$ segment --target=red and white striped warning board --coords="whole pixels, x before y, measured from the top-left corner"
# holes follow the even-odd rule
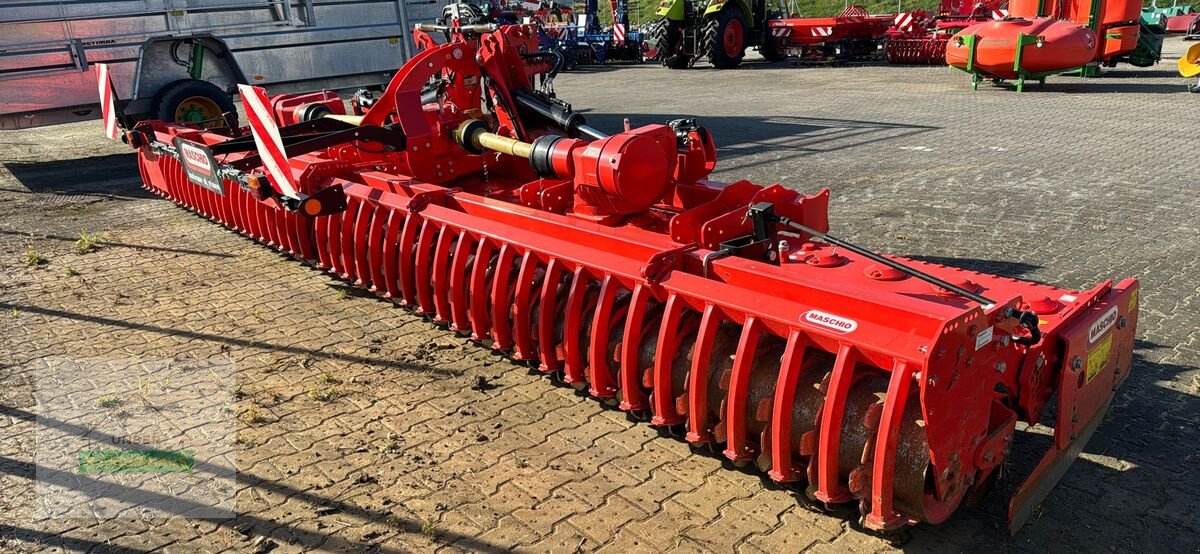
[[[894,26],[897,30],[904,31],[908,31],[912,29],[914,18],[913,13],[900,13],[895,16],[894,21]]]
[[[119,128],[116,113],[119,108],[109,73],[108,64],[97,64],[98,70],[98,91],[101,107],[102,120],[107,138],[114,140],[119,139]]]
[[[828,37],[832,35],[833,31],[833,26],[826,26],[822,27],[812,27],[812,36],[817,37]]]
[[[614,42],[618,45],[624,44],[626,38],[626,34],[625,25],[620,23],[615,23],[613,26],[613,36]]]
[[[771,35],[778,38],[787,37],[791,36],[791,29],[787,27],[776,27],[771,29]]]
[[[286,196],[299,198],[296,188],[295,178],[289,165],[284,147],[276,125],[268,108],[269,104],[265,90],[260,87],[239,84],[238,88],[250,124],[250,128],[269,180],[276,189]]]
[[[992,15],[994,20],[1001,20],[1007,18],[1010,12],[1006,9],[1002,9],[1000,10],[993,10]]]

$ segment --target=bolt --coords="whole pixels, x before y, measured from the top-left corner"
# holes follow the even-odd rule
[[[937,381],[935,376],[930,376],[928,380],[928,386],[932,387],[936,386]]]
[[[1082,366],[1082,358],[1079,356],[1075,356],[1072,362],[1072,366],[1075,370],[1079,370]]]
[[[1045,358],[1043,354],[1039,354],[1035,361],[1035,369],[1041,369],[1045,364]]]
[[[1118,329],[1123,329],[1127,326],[1128,322],[1127,318],[1123,316],[1119,318],[1118,323],[1117,325]]]
[[[996,368],[997,371],[1002,374],[1006,372],[1007,366],[1005,362],[1002,361],[997,363]]]
[[[1011,338],[1008,334],[1002,334],[999,339],[999,342],[1002,347],[1006,347],[1010,344]]]

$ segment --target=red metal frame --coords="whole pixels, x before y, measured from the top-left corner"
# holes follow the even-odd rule
[[[840,53],[840,57],[847,58],[869,55],[883,39],[892,22],[892,15],[870,15],[862,6],[851,5],[836,17],[811,17],[771,19],[767,23],[767,40],[774,40],[779,51],[786,51],[805,59],[823,59],[838,55],[837,47],[848,50]]]
[[[568,202],[546,212],[520,196],[540,181],[523,159],[500,153],[471,154],[451,138],[480,105],[479,78],[486,77],[494,99],[493,130],[528,142],[551,131],[546,124],[511,111],[515,91],[530,88],[533,76],[546,69],[519,56],[536,42],[528,27],[506,27],[474,44],[452,43],[424,50],[403,67],[361,124],[401,126],[408,140],[404,151],[385,152],[368,143],[337,146],[289,158],[304,196],[339,185],[347,201],[343,213],[312,218],[285,209],[277,196],[261,200],[230,179],[223,196],[189,183],[178,160],[160,147],[177,137],[216,147],[231,137],[155,121],[138,124],[148,143],[140,149],[139,166],[146,188],[218,222],[413,309],[465,335],[526,360],[599,398],[620,398],[620,409],[649,414],[652,425],[682,425],[689,443],[724,442],[724,455],[738,462],[757,459],[776,482],[808,481],[812,497],[830,503],[861,499],[867,527],[882,529],[948,518],[968,491],[988,481],[1015,435],[1014,421],[1037,422],[1050,395],[1060,394],[1057,440],[1013,512],[1025,515],[1082,445],[1079,427],[1094,426],[1130,365],[1138,283],[1132,279],[1079,292],[893,257],[911,267],[986,294],[997,303],[984,307],[913,278],[884,272],[868,258],[793,234],[772,233],[769,248],[717,256],[723,242],[750,233],[747,206],[769,200],[780,213],[824,233],[828,190],[807,194],[743,181],[727,184],[706,180],[714,160],[706,132],[693,130],[677,140],[689,150],[664,154],[675,170],[668,191],[642,212],[601,217],[574,214]],[[1008,310],[1037,310],[1043,337],[1035,346],[1019,344],[1023,332]],[[420,90],[432,76],[454,80],[438,104],[420,104]],[[845,445],[861,446],[864,456],[848,476]],[[1095,360],[1082,386],[1070,359]],[[575,174],[572,195],[592,182]],[[233,152],[222,160],[234,164],[247,153]],[[613,171],[640,170],[613,162]],[[1095,354],[1104,340],[1109,353]]]

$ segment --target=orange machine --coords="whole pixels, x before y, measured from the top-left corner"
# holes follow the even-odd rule
[[[1148,33],[1144,37],[1139,23],[1141,0],[1011,0],[1009,4],[1010,17],[966,29],[957,34],[947,46],[947,64],[972,74],[974,87],[985,78],[999,82],[1008,79],[1017,79],[1017,89],[1022,91],[1025,79],[1036,79],[1043,83],[1046,76],[1074,71],[1083,76],[1096,76],[1100,65],[1110,66],[1122,61],[1142,66],[1152,65],[1159,60],[1161,49],[1161,37]]]

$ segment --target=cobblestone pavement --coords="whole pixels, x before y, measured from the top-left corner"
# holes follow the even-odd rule
[[[884,538],[861,531],[853,512],[820,513],[802,506],[796,496],[669,438],[410,315],[142,192],[133,153],[101,140],[97,123],[0,133],[0,488],[0,551],[343,551],[420,552],[445,550],[609,551],[823,552],[1005,550],[1200,550],[1200,475],[1195,445],[1200,443],[1200,204],[1194,148],[1200,132],[1200,98],[1186,93],[1170,58],[1153,70],[1119,70],[1099,80],[1054,79],[1021,95],[986,85],[972,94],[965,76],[942,68],[798,68],[750,64],[745,70],[671,72],[651,66],[594,69],[560,76],[557,90],[603,128],[695,115],[714,132],[722,151],[718,178],[779,182],[808,191],[831,187],[833,229],[874,249],[1076,288],[1131,274],[1142,278],[1142,308],[1135,366],[1103,426],[1034,519],[1015,539],[1006,537],[1004,494],[993,494],[980,507],[960,509],[949,523]],[[35,520],[36,361],[54,355],[80,359],[228,360],[237,368],[226,417],[236,421],[236,518],[227,520],[145,517]],[[76,244],[81,232],[101,234],[99,247],[81,254]],[[84,396],[74,401],[81,411],[110,409]],[[1017,456],[1012,472],[1027,470],[1033,458]],[[143,405],[161,401],[147,391]]]

